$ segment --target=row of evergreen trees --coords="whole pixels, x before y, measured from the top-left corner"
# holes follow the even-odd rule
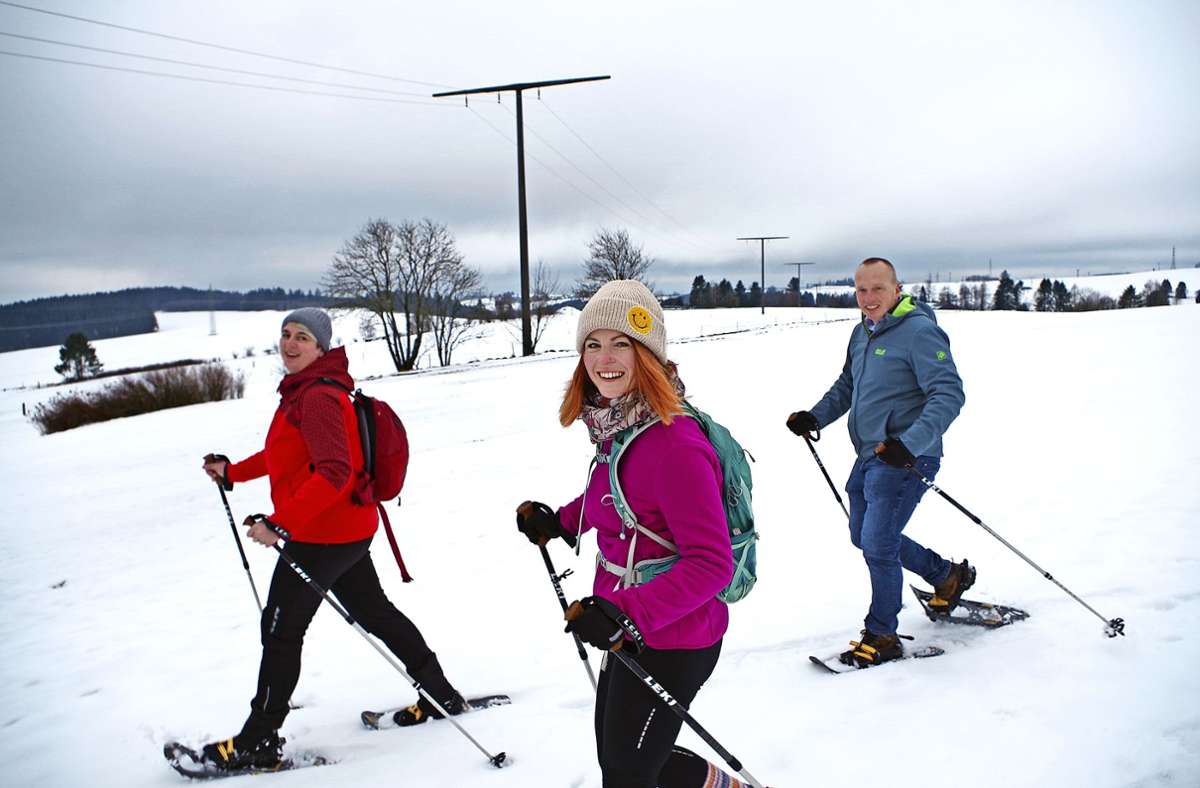
[[[932,300],[925,284],[918,287],[915,294],[919,300],[935,303],[939,309],[989,309],[1001,311],[1027,311],[1031,309],[1040,312],[1078,312],[1153,306],[1164,306],[1186,300],[1189,296],[1186,283],[1181,281],[1174,287],[1169,280],[1147,281],[1140,292],[1131,284],[1117,300],[1089,289],[1072,286],[1069,290],[1062,281],[1043,278],[1033,293],[1032,305],[1024,300],[1024,295],[1030,288],[1021,280],[1015,280],[1004,270],[990,298],[987,281],[971,285],[963,282],[957,293],[944,286]],[[1195,298],[1200,304],[1200,289]]]
[[[741,279],[734,284],[724,278],[715,284],[706,280],[702,274],[694,278],[688,298],[671,298],[663,301],[664,306],[688,306],[700,308],[756,307],[762,304],[774,307],[833,307],[837,308],[852,307],[857,305],[853,293],[824,293],[800,292],[799,280],[794,276],[783,291],[769,286],[764,294],[757,280],[747,289]],[[850,280],[836,283],[853,285]]]
[[[243,293],[239,292],[163,286],[41,298],[0,305],[0,352],[57,344],[66,335],[77,332],[92,340],[152,332],[157,329],[155,311],[232,310],[283,310],[303,306],[326,306],[333,300],[319,291],[276,288],[260,288]]]

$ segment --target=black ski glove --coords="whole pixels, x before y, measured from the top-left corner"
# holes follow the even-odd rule
[[[909,468],[916,462],[916,458],[898,438],[888,438],[887,440],[877,445],[874,453],[884,462],[898,468]]]
[[[645,645],[640,631],[630,618],[613,603],[601,597],[589,596],[575,602],[566,610],[564,616],[568,622],[564,631],[575,634],[590,645],[603,651],[624,649],[635,654],[640,653]]]
[[[516,514],[517,529],[526,536],[532,544],[544,545],[552,539],[561,537],[565,538],[570,535],[563,529],[556,513],[546,504],[533,501],[526,501],[517,507]]]
[[[233,484],[228,478],[228,468],[231,463],[227,455],[210,453],[205,455],[204,460],[205,463],[221,462],[225,463],[221,480],[214,479],[214,481],[220,484],[224,490],[229,491],[233,490]]]
[[[791,414],[788,418],[786,423],[789,430],[797,436],[803,436],[807,433],[819,433],[819,425],[815,417],[809,411],[799,411]]]

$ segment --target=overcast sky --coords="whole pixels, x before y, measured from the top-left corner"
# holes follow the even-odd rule
[[[133,0],[24,0],[36,8],[241,49],[392,77],[387,79],[282,62],[1,5],[0,51],[278,88],[417,102],[370,101],[197,82],[0,54],[0,302],[64,293],[162,284],[233,289],[316,287],[337,248],[369,218],[432,218],[449,226],[466,258],[495,290],[518,289],[514,99],[428,99],[437,90],[605,74],[609,81],[552,88],[525,97],[530,252],[574,280],[589,238],[598,227],[624,227],[658,261],[652,276],[661,291],[686,289],[696,273],[750,282],[759,278],[759,248],[737,236],[790,235],[767,245],[767,284],[784,285],[789,262],[812,261],[806,280],[844,276],[865,255],[889,256],[907,279],[986,272],[989,263],[1024,274],[1121,270],[1169,264],[1173,244],[1181,267],[1200,259],[1200,2],[908,2],[904,3],[502,2]],[[330,84],[322,85],[198,68],[16,38],[12,34]]]

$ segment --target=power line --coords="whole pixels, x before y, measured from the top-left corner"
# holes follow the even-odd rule
[[[634,222],[630,222],[628,218],[587,192],[578,185],[545,162],[531,154],[526,153],[527,157],[533,160],[550,174],[603,210],[623,224],[628,224],[640,229],[644,229],[669,244],[675,243],[676,239],[659,230],[652,225],[644,226]],[[514,140],[472,108],[471,111],[511,144],[515,144]],[[548,147],[573,166],[572,162],[546,142]],[[545,140],[535,133],[539,139]]]
[[[103,21],[94,19],[57,12],[4,0],[0,0],[0,5],[107,27],[195,45],[301,65],[388,80],[432,87],[449,87],[441,84],[402,78],[381,74],[350,69],[308,61],[290,58],[193,39]]]
[[[602,156],[577,132],[551,108],[547,101],[538,96],[541,105],[573,135],[600,161],[634,192],[640,198],[653,207],[666,218],[686,233],[690,233],[686,226],[676,220],[667,212],[639,191],[634,184]]]
[[[602,209],[609,213],[624,223],[626,219],[615,212],[612,208],[601,202],[580,188],[574,183],[562,175],[558,171],[535,156],[526,152],[526,156],[532,160],[556,178]],[[517,142],[502,130],[473,108],[468,106],[472,113],[508,142],[515,146]]]
[[[653,226],[657,223],[645,215],[616,195],[576,164],[568,157],[560,151],[526,122],[527,129],[548,148],[613,200],[649,225],[648,229],[654,232],[658,232]],[[502,107],[512,115],[512,110],[501,103]],[[693,245],[685,239],[680,239],[689,245]],[[668,239],[669,235],[658,233]],[[627,219],[621,217],[621,221],[625,222]]]
[[[343,83],[310,80],[269,73],[230,68],[194,62],[158,57],[55,40],[0,31],[1,36],[122,56],[229,73],[240,74],[322,86],[344,88],[395,95],[424,98],[426,94],[391,90]]]
[[[194,82],[240,87],[279,92],[330,97],[372,102],[397,103],[424,106],[443,106],[433,102],[424,102],[408,100],[314,91],[276,86],[262,85],[173,74],[168,73],[63,59],[0,50],[0,55],[4,55],[50,62],[82,66],[106,70],[175,79]]]

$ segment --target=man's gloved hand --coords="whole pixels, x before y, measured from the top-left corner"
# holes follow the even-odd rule
[[[203,467],[208,476],[215,482],[219,484],[227,491],[233,490],[233,483],[228,480],[228,467],[230,463],[229,458],[222,454],[216,454],[210,453],[205,455],[203,462]]]
[[[568,622],[564,631],[575,634],[583,641],[603,651],[618,650],[623,647],[635,654],[644,649],[644,642],[640,631],[630,618],[613,603],[601,597],[589,596],[572,603],[563,616]]]
[[[898,438],[889,438],[883,442],[878,444],[874,450],[877,457],[886,463],[898,468],[909,468],[916,462],[916,458]]]
[[[789,430],[798,436],[803,436],[808,433],[819,433],[819,426],[815,417],[809,411],[799,411],[791,414],[788,418],[786,423]]]
[[[533,544],[544,545],[551,539],[568,536],[567,532],[563,529],[556,513],[546,504],[534,501],[525,501],[517,507],[516,516],[517,527]]]

